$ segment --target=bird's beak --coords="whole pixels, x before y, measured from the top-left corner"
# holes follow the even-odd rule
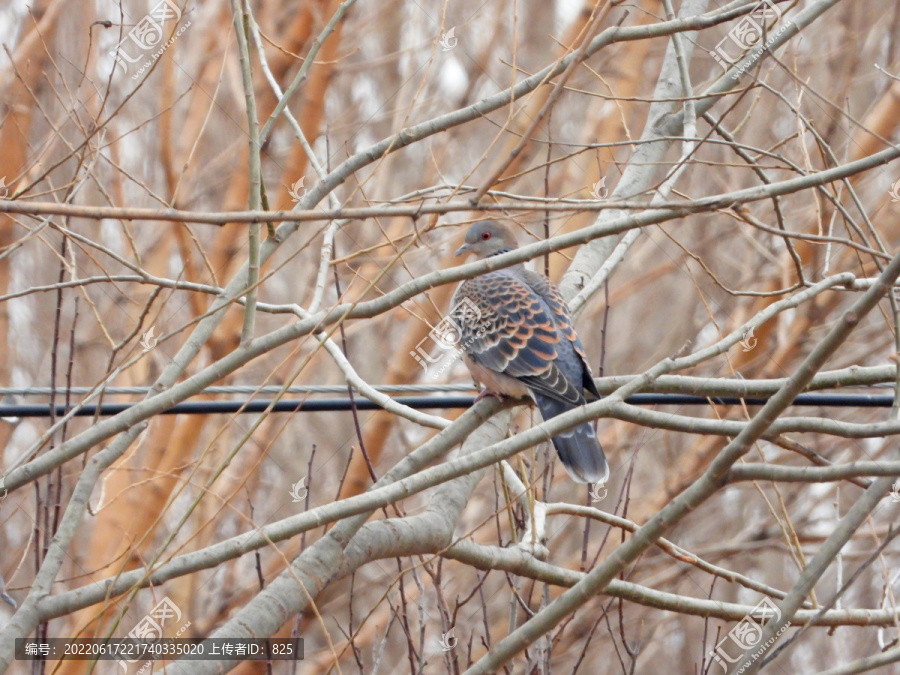
[[[464,243],[462,246],[457,249],[455,253],[455,257],[459,257],[459,256],[469,252],[472,249],[468,243]]]

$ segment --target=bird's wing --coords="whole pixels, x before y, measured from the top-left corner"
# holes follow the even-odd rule
[[[516,271],[516,275],[537,294],[541,297],[550,310],[553,319],[559,332],[571,345],[573,350],[578,357],[584,388],[596,396],[600,397],[592,378],[585,351],[575,331],[573,321],[569,312],[568,306],[558,289],[547,277],[531,270],[523,268]]]
[[[553,318],[560,333],[567,339],[575,345],[577,353],[584,358],[585,354],[575,331],[568,307],[556,286],[542,274],[524,268],[517,271],[518,276],[538,295],[542,298],[551,311]]]
[[[452,318],[460,328],[460,346],[478,364],[491,370],[518,379],[532,389],[558,400],[578,404],[584,400],[580,389],[566,373],[565,363],[559,363],[559,357],[571,352],[571,348],[561,335],[553,316],[553,309],[528,285],[514,275],[503,271],[483,275],[467,281],[460,286],[454,298]]]

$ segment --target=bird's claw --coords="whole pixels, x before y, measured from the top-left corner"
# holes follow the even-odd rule
[[[474,404],[484,399],[489,397],[493,397],[502,403],[506,401],[509,397],[497,392],[485,388],[474,398]]]

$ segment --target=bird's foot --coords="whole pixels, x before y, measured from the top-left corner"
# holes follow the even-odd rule
[[[502,403],[506,402],[510,398],[503,394],[485,388],[474,398],[474,404],[484,399],[489,397],[493,397],[497,399]]]

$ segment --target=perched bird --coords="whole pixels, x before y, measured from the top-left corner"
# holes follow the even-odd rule
[[[519,265],[487,273],[463,282],[454,295],[451,317],[460,328],[459,345],[463,350],[465,362],[474,379],[486,388],[480,396],[487,394],[523,398],[532,395],[545,421],[586,403],[585,390],[594,397],[599,397],[581,344],[574,330],[567,306],[555,285],[545,276]],[[603,484],[608,480],[609,467],[591,424],[587,422],[554,436],[552,441],[563,464],[572,478],[578,482]],[[472,253],[483,259],[518,248],[516,240],[509,228],[495,221],[481,221],[471,226],[455,256]]]

